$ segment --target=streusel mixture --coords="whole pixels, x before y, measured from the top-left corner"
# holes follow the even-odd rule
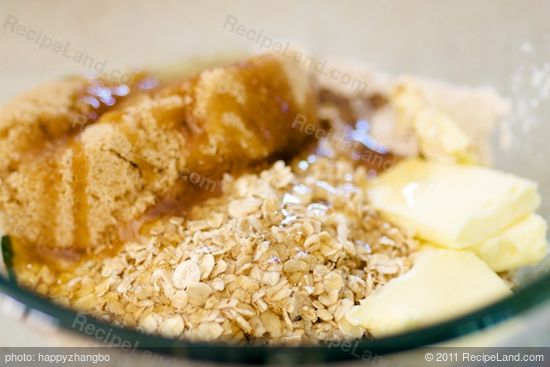
[[[123,244],[110,253],[84,257],[74,265],[58,267],[34,261],[16,261],[17,281],[64,306],[85,312],[118,325],[137,328],[143,332],[187,340],[295,344],[359,338],[369,334],[364,327],[350,324],[345,315],[375,290],[407,271],[413,264],[412,257],[419,245],[412,235],[382,219],[369,203],[366,188],[371,180],[407,156],[423,155],[422,146],[406,123],[399,123],[389,90],[341,91],[321,81],[315,118],[299,113],[285,127],[302,149],[296,154],[263,154],[251,158],[252,165],[244,170],[225,172],[221,178],[209,177],[210,170],[192,162],[203,162],[202,152],[191,152],[185,167],[170,166],[192,190],[184,192],[189,202],[176,204],[164,202],[124,231]],[[414,101],[416,109],[434,105],[413,89],[406,102]],[[405,148],[388,148],[383,137],[404,141]],[[224,115],[221,122],[227,134],[236,122]],[[451,116],[465,99],[456,94],[456,105],[446,110]],[[262,128],[254,131],[259,140],[270,136],[271,132]],[[244,143],[235,136],[232,149],[245,149]],[[128,160],[140,170],[145,160]],[[223,145],[224,135],[217,130],[219,145]],[[281,113],[286,114],[285,104],[280,101]],[[86,220],[92,224],[95,218],[87,216]],[[437,106],[434,113],[447,109]],[[372,136],[378,130],[381,140]]]

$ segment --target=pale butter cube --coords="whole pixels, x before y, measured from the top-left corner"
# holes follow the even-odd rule
[[[402,128],[413,130],[418,140],[420,150],[424,157],[435,161],[468,163],[475,162],[476,159],[472,151],[472,145],[470,139],[460,128],[450,115],[438,108],[429,104],[423,90],[413,82],[408,82],[396,85],[391,94],[391,101],[396,112],[397,121]]]
[[[536,210],[540,203],[540,198],[537,192],[536,184],[531,181],[484,167],[425,161],[418,159],[406,159],[377,178],[368,188],[368,196],[374,208],[378,210],[385,219],[410,231],[419,238],[444,247],[459,249],[478,244],[498,234],[505,228]]]
[[[465,251],[425,249],[418,254],[411,270],[389,282],[363,300],[359,306],[355,306],[344,316],[353,325],[360,325],[376,337],[387,335],[430,324],[463,314],[488,304],[511,294],[509,287],[501,278],[473,253]]]
[[[472,163],[476,160],[471,150],[471,143],[468,137],[454,122],[449,116],[435,109],[425,109],[416,115],[414,122],[414,127],[419,140],[421,152],[426,157],[431,160],[445,162],[449,162]]]
[[[524,266],[532,265],[538,263],[548,254],[549,248],[546,239],[547,224],[543,218],[537,215],[530,215],[525,219],[511,226],[496,236],[491,238],[480,244],[467,249],[477,254],[479,258],[486,262],[493,270],[498,272],[512,270]]]

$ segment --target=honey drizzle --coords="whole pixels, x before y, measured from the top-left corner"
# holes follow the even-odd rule
[[[89,247],[90,241],[89,227],[88,223],[89,211],[89,206],[87,198],[88,175],[89,171],[88,160],[84,152],[82,145],[78,138],[71,144],[73,156],[72,157],[72,170],[74,203],[73,208],[74,227],[73,234],[73,242],[76,247],[83,250]]]
[[[85,87],[74,96],[73,107],[77,114],[84,117],[79,126],[73,126],[79,129],[88,124],[93,123],[99,120],[101,116],[110,111],[117,109],[120,105],[131,97],[141,93],[146,93],[155,89],[159,86],[158,80],[143,72],[132,74],[132,80],[128,83],[117,83],[99,78],[92,78],[88,80]]]
[[[45,174],[44,187],[44,193],[43,197],[45,202],[41,206],[41,223],[46,223],[44,231],[44,237],[41,241],[40,246],[47,246],[51,243],[55,243],[57,223],[59,215],[59,197],[60,195],[59,186],[61,182],[61,175],[60,168],[55,157],[54,152],[48,152],[43,158],[43,165],[41,168],[45,170],[43,173]]]

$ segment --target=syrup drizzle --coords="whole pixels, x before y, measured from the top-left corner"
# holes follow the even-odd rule
[[[90,237],[88,228],[89,208],[87,197],[88,177],[89,172],[87,158],[83,150],[82,143],[77,139],[71,144],[72,150],[72,171],[74,200],[73,209],[74,226],[73,237],[74,244],[77,249],[83,250],[89,247],[90,243]]]

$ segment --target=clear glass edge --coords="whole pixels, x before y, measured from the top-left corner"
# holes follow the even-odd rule
[[[382,355],[435,344],[472,333],[497,324],[550,299],[550,274],[546,274],[521,287],[511,296],[465,315],[436,324],[403,333],[376,339],[361,339],[355,345],[355,353],[343,352],[342,348],[330,344],[313,346],[307,345],[295,347],[285,346],[260,346],[241,344],[236,345],[220,343],[199,343],[182,340],[177,340],[145,334],[133,329],[116,326],[87,315],[86,323],[93,325],[95,329],[100,328],[112,331],[112,335],[116,335],[125,341],[129,341],[136,350],[148,350],[185,358],[199,360],[233,362],[266,362],[282,352],[285,356],[285,360],[291,360],[297,362],[342,361],[355,359],[366,351]],[[0,291],[32,310],[36,310],[49,316],[63,329],[82,335],[87,335],[78,331],[74,326],[79,313],[56,304],[32,291],[22,288],[13,281],[0,276]]]

